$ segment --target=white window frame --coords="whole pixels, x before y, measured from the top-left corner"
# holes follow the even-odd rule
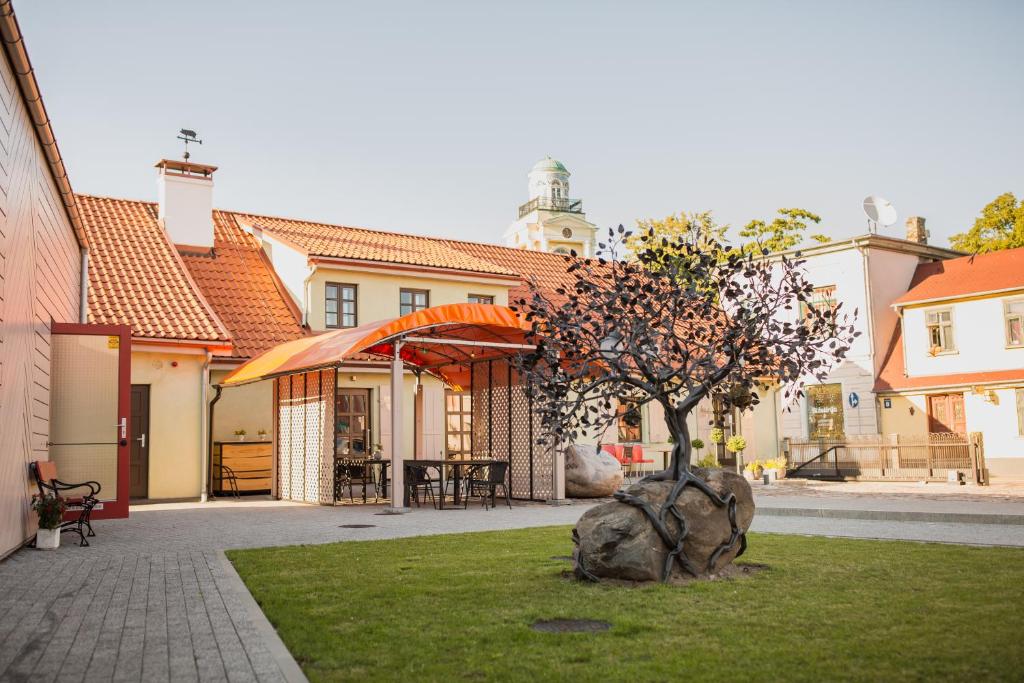
[[[944,355],[955,354],[958,352],[956,344],[956,328],[954,311],[952,307],[945,307],[929,309],[924,311],[926,327],[926,336],[928,343],[928,352],[932,355]],[[936,347],[932,342],[932,326],[938,326],[940,338],[937,347],[939,351],[932,352]],[[950,348],[945,348],[946,342],[944,329],[948,327],[950,337]],[[944,313],[948,313],[949,317],[948,323],[944,323],[938,318]],[[936,322],[932,323],[930,319],[933,314],[936,318]]]
[[[1015,344],[1011,343],[1010,328],[1010,321],[1016,318],[1024,332],[1024,304],[1024,298],[1009,299],[1004,301],[1004,329],[1006,345],[1007,348],[1024,348],[1024,333],[1022,332],[1020,343]],[[1023,309],[1019,312],[1011,312],[1010,308],[1015,305],[1020,305]]]

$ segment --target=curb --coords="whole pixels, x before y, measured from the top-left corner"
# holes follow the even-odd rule
[[[756,515],[788,517],[803,517],[837,519],[850,519],[907,522],[952,523],[961,524],[1024,525],[1024,515],[1014,514],[954,513],[892,510],[867,510],[832,508],[811,508],[758,506],[755,511]]]
[[[217,555],[228,587],[235,595],[263,641],[286,683],[308,683],[308,680],[247,588],[223,550],[217,550]]]

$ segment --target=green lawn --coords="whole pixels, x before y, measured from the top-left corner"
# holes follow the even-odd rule
[[[310,680],[500,680],[541,681],[720,680],[1020,680],[1024,675],[1024,550],[753,534],[742,562],[764,563],[770,568],[748,578],[669,587],[624,588],[582,584],[562,577],[570,563],[549,558],[572,553],[569,527],[548,528],[228,552],[230,559]],[[535,619],[586,618],[612,622],[612,629],[602,633],[538,633],[528,627]]]

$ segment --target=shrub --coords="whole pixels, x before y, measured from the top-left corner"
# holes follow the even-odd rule
[[[744,471],[753,473],[756,477],[763,468],[762,461],[755,460],[745,464]]]
[[[763,467],[766,469],[778,469],[785,470],[787,467],[787,462],[785,456],[779,456],[779,457],[763,461]]]
[[[726,443],[726,449],[734,453],[742,452],[746,447],[747,443],[744,437],[740,435],[735,435],[730,437]]]
[[[45,529],[56,529],[61,525],[63,516],[66,509],[66,503],[61,497],[51,494],[39,495],[37,494],[33,496],[31,505],[32,509],[37,513],[39,520],[39,527]]]
[[[699,438],[694,438],[691,442],[692,448],[699,450],[704,449],[705,445],[704,441]]]
[[[709,437],[712,443],[717,444],[723,443],[724,435],[724,431],[720,428],[716,427],[711,430]]]
[[[709,453],[703,457],[697,462],[697,466],[704,468],[716,468],[720,467],[720,465],[715,454]]]

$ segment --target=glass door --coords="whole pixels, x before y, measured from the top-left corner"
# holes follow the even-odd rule
[[[102,487],[97,497],[102,501],[94,509],[94,518],[127,517],[129,492],[130,332],[127,326],[54,323],[51,332],[50,423],[49,458],[56,464],[59,480],[70,483],[95,481]]]
[[[370,455],[369,440],[369,389],[339,389],[336,398],[335,421],[335,453],[336,457],[357,458],[364,458]]]

